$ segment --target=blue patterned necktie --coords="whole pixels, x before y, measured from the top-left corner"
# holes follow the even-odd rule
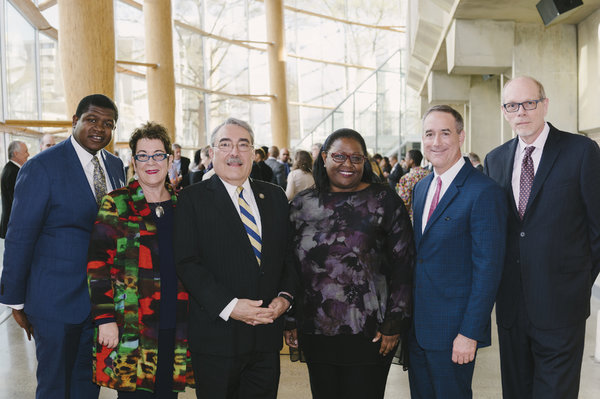
[[[261,261],[261,255],[262,243],[257,224],[249,205],[242,195],[243,187],[239,186],[241,187],[237,187],[236,191],[238,195],[238,202],[241,214],[241,219],[243,223],[256,257],[257,261],[260,267]]]
[[[100,165],[100,163],[97,157],[93,155],[92,162],[94,166],[93,175],[93,180],[95,196],[98,206],[100,206],[102,198],[107,194],[107,187],[104,173]]]

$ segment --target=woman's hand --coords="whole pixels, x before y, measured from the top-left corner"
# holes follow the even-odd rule
[[[290,347],[294,348],[298,348],[297,329],[294,329],[290,330],[284,330],[284,335],[286,344]]]
[[[119,339],[119,332],[118,327],[116,322],[112,322],[110,323],[102,324],[98,326],[98,343],[109,348],[113,348],[117,346]]]
[[[400,334],[392,335],[390,336],[381,334],[378,330],[375,337],[371,342],[378,342],[381,338],[381,344],[379,352],[382,356],[385,356],[397,346],[399,340]]]

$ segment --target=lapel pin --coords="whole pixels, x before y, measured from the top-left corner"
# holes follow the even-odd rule
[[[265,197],[263,193],[259,193],[259,197],[260,199],[264,199]]]

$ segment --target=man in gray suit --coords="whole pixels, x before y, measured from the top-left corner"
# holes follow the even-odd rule
[[[279,155],[279,150],[277,146],[271,146],[269,150],[269,158],[265,162],[273,171],[274,176],[273,183],[275,183],[282,187],[285,190],[287,183],[287,178],[285,168],[285,166],[280,162],[277,159]]]

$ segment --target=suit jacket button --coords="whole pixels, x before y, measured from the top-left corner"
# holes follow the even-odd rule
[[[522,238],[526,236],[526,233],[525,232],[521,232],[520,234],[520,238],[521,236]]]
[[[265,274],[265,272],[261,270],[260,273],[261,276],[264,276]]]

